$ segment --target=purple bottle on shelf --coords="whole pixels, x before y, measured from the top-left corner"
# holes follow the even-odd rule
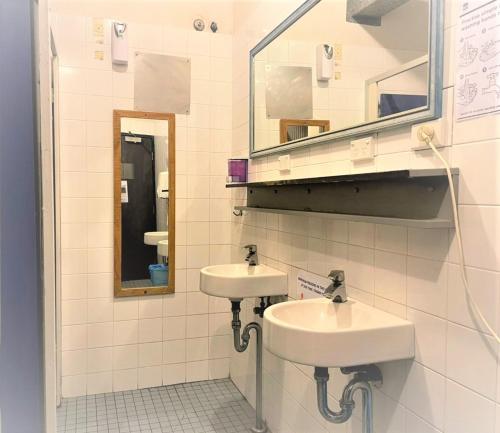
[[[227,179],[228,183],[243,183],[247,182],[248,164],[248,159],[228,159],[228,177]]]

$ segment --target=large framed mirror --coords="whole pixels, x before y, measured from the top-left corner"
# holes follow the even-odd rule
[[[114,292],[116,297],[165,294],[175,292],[175,114],[115,110],[113,123],[114,135]]]
[[[372,134],[388,128],[435,119],[441,117],[443,61],[443,0],[307,0],[258,44],[250,53],[250,157],[257,157],[318,143]],[[283,125],[293,121],[295,125],[284,130]]]

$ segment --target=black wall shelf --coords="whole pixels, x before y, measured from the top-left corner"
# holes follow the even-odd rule
[[[452,212],[448,180],[444,169],[413,169],[384,172],[379,172],[299,179],[288,179],[240,184],[228,184],[227,188],[242,187],[247,188],[247,206],[235,206],[236,211],[252,211],[317,216],[328,218],[370,222],[379,224],[402,225],[425,228],[442,228],[453,227]],[[458,169],[452,169],[452,175],[456,191],[458,188]]]

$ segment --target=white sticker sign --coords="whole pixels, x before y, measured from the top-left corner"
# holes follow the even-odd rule
[[[298,299],[307,299],[321,297],[324,293],[326,289],[331,283],[331,282],[328,278],[319,276],[305,271],[299,271],[297,275],[297,293]]]
[[[462,0],[460,8],[456,39],[456,69],[455,92],[455,112],[457,121],[497,112],[500,112],[500,0]]]
[[[122,180],[121,183],[121,203],[128,203],[128,185],[127,180]]]

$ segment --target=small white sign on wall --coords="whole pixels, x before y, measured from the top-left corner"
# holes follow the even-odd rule
[[[128,203],[128,185],[127,180],[122,180],[121,183],[121,203]]]
[[[457,121],[493,113],[500,112],[500,0],[462,0],[460,5],[456,39],[456,68],[455,91],[455,113]]]
[[[305,271],[300,270],[297,275],[297,295],[298,299],[308,299],[322,297],[326,289],[331,283],[330,279]]]

